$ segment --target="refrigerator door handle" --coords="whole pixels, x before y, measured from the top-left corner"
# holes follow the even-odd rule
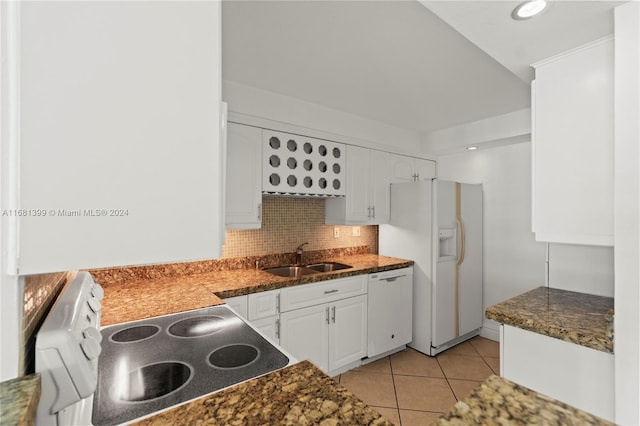
[[[466,238],[465,225],[462,216],[458,216],[456,219],[457,224],[459,228],[460,242],[460,251],[457,262],[457,266],[460,266],[464,262],[466,249]]]

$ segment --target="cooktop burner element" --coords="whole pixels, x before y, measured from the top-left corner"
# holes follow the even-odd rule
[[[168,330],[169,334],[179,337],[199,337],[208,335],[219,331],[224,325],[224,319],[218,316],[198,316],[200,317],[189,318],[179,321],[171,325]]]
[[[111,339],[116,342],[123,343],[133,342],[146,339],[153,336],[159,332],[160,328],[154,325],[145,325],[141,326],[136,326],[125,329],[118,332],[112,335]]]
[[[225,306],[214,306],[207,308],[106,327],[101,330],[103,347],[98,366],[98,384],[94,398],[92,423],[96,426],[121,424],[199,397],[286,366],[290,359]],[[141,339],[132,339],[137,336],[147,336]]]
[[[237,344],[235,345],[231,345],[215,350],[209,357],[209,362],[215,367],[226,369],[243,367],[256,360],[259,356],[259,352],[255,347],[244,344]]]
[[[116,400],[134,402],[146,401],[166,395],[181,388],[190,378],[192,374],[191,368],[184,363],[176,362],[162,362],[164,363],[151,364],[135,370],[129,373],[128,381],[124,381],[118,384],[125,384],[125,386],[114,386],[112,397]]]

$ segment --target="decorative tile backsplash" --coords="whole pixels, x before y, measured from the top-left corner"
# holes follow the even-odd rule
[[[294,252],[297,246],[305,242],[310,242],[303,248],[309,251],[360,246],[369,246],[369,253],[378,253],[378,226],[360,226],[360,236],[352,236],[353,226],[337,226],[325,224],[325,198],[299,197],[263,196],[262,203],[263,220],[261,229],[251,230],[227,230],[225,242],[222,252],[224,258],[264,255],[268,254]],[[339,238],[334,238],[334,228],[339,228]]]

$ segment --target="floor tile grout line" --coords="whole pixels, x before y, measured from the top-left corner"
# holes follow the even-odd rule
[[[442,372],[445,377],[445,379],[457,403],[459,400],[450,382],[450,381],[440,363],[440,361],[436,356],[436,360],[438,363],[438,365],[442,371]]]
[[[398,418],[400,424],[397,426],[402,426],[402,419],[401,417],[399,403],[398,398],[395,381],[395,375],[393,371],[393,364],[391,361],[391,354],[388,358],[389,362],[389,366],[391,373],[392,380],[394,392],[396,403]]]
[[[436,362],[441,373],[441,377],[433,377],[432,375],[410,374],[402,374],[394,371],[393,364],[391,358],[398,353],[390,354],[385,358],[388,364],[389,372],[379,371],[350,371],[365,373],[375,373],[383,375],[391,375],[392,383],[395,399],[396,407],[389,407],[379,406],[380,408],[395,409],[399,424],[399,426],[402,426],[402,421],[398,397],[398,392],[395,380],[396,376],[428,378],[433,379],[445,379],[449,389],[456,402],[460,401],[453,388],[451,381],[453,380],[468,381],[482,383],[482,380],[461,378],[448,377],[441,363],[441,359],[449,358],[446,356],[429,356],[407,346],[406,350],[413,351],[427,358],[435,358]],[[474,345],[470,343],[473,348],[476,355],[466,354],[452,354],[455,358],[459,358],[459,362],[464,360],[460,358],[482,358],[483,362],[492,374],[496,374],[486,358],[497,359],[500,363],[500,357],[483,356]],[[415,409],[406,409],[406,411],[441,414],[441,412],[435,411]],[[341,374],[338,378],[338,382],[341,383]],[[485,352],[491,353],[490,350]]]
[[[499,376],[499,373],[495,373],[495,371],[494,371],[492,366],[488,363],[484,356],[481,356],[482,359],[492,372],[494,374]]]

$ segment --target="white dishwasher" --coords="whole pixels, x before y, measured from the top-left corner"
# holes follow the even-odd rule
[[[413,267],[399,269],[370,274],[368,278],[368,354],[369,358],[403,347],[412,340],[413,278]]]

